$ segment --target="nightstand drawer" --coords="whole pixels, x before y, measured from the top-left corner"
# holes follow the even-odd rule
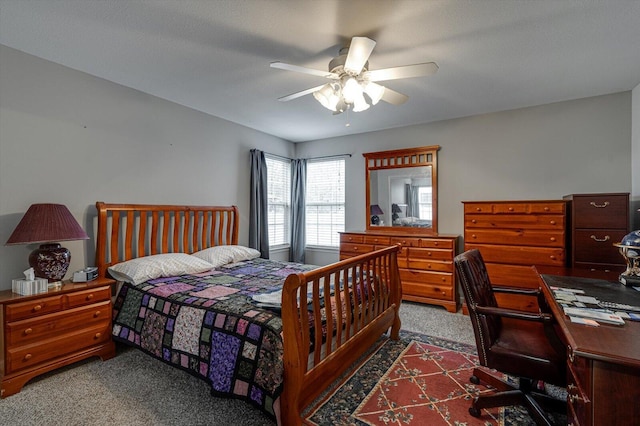
[[[45,314],[60,311],[63,307],[63,299],[61,295],[55,295],[57,296],[45,297],[34,300],[23,302],[14,303],[6,305],[6,321],[13,321],[21,319],[29,318]]]
[[[110,320],[101,324],[82,330],[72,333],[65,334],[55,338],[11,349],[7,349],[6,366],[6,374],[10,373],[46,362],[84,348],[107,342],[111,339]]]
[[[34,341],[43,340],[55,334],[57,334],[83,328],[90,324],[102,321],[110,321],[111,309],[110,301],[108,300],[90,306],[72,309],[46,315],[36,318],[7,323],[6,328],[6,343],[9,348]]]
[[[75,292],[68,295],[68,307],[75,307],[97,302],[107,300],[111,298],[111,286],[106,286],[93,289]]]

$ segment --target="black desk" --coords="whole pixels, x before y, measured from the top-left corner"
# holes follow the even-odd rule
[[[621,326],[602,324],[598,327],[571,323],[570,319],[565,316],[560,305],[556,302],[550,289],[551,286],[564,287],[584,290],[586,294],[596,297],[601,300],[640,306],[640,292],[620,284],[612,276],[607,279],[596,279],[583,277],[591,275],[590,271],[561,268],[541,268],[537,269],[540,275],[541,286],[547,301],[558,324],[558,333],[567,346],[568,402],[568,423],[574,425],[629,425],[640,424],[640,322],[625,320],[625,325]]]

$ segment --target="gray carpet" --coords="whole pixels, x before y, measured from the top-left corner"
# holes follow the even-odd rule
[[[117,357],[104,362],[96,358],[75,364],[33,379],[18,394],[0,400],[0,425],[95,425],[99,426],[134,425],[234,425],[271,426],[276,424],[258,410],[243,401],[211,397],[206,383],[184,372],[171,367],[137,350],[129,348],[119,348]],[[402,328],[408,330],[475,345],[470,319],[460,313],[450,314],[443,308],[404,302],[401,308]]]

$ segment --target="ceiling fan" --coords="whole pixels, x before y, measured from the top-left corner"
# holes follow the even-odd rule
[[[365,37],[353,37],[349,46],[341,49],[338,56],[329,61],[328,72],[280,62],[273,62],[269,65],[274,68],[302,73],[327,78],[331,82],[278,98],[279,101],[289,101],[311,93],[325,107],[337,114],[351,109],[355,112],[363,111],[376,104],[381,100],[394,105],[399,105],[407,101],[408,96],[376,83],[382,81],[426,76],[436,73],[439,67],[435,62],[424,63],[373,70],[369,70],[368,60],[377,42]]]

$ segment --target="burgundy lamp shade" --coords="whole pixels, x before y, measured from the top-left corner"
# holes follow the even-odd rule
[[[32,204],[7,241],[6,245],[43,243],[40,247],[32,252],[29,258],[29,265],[34,268],[36,277],[46,278],[50,281],[57,281],[63,278],[68,269],[71,257],[69,250],[59,245],[56,241],[66,241],[88,239],[89,237],[75,219],[66,206],[58,204]]]

